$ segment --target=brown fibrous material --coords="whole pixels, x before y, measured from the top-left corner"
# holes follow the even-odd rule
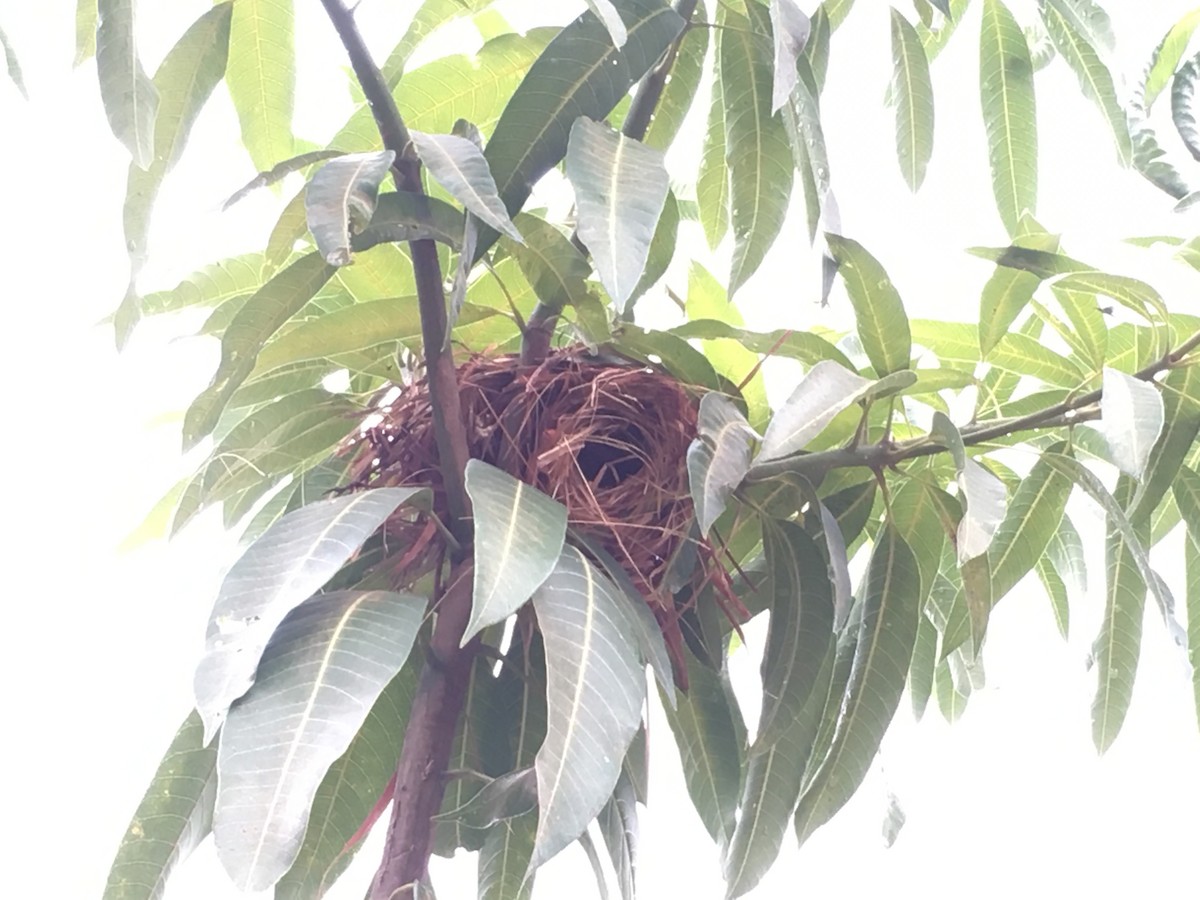
[[[697,399],[694,390],[655,368],[610,358],[602,360],[577,347],[556,350],[538,365],[522,365],[515,356],[473,356],[459,366],[461,404],[471,457],[486,461],[563,503],[573,530],[597,542],[623,567],[656,616],[675,666],[676,681],[687,683],[678,607],[666,583],[670,566],[691,532],[693,512],[685,460],[688,447],[696,433]],[[378,407],[349,444],[351,489],[369,486],[424,485],[433,488],[433,514],[446,517],[427,383],[419,378],[392,391],[386,404]],[[388,528],[408,550],[394,567],[399,577],[431,568],[443,550],[441,532],[428,523],[397,518]],[[701,543],[699,578],[708,564],[720,567],[710,546]]]

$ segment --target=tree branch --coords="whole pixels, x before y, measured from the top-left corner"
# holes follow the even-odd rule
[[[926,436],[897,444],[883,443],[811,453],[767,462],[754,466],[748,479],[757,481],[788,473],[803,475],[815,484],[829,471],[837,468],[864,467],[879,471],[905,461],[946,451],[946,447]],[[964,427],[961,432],[964,445],[976,445],[1020,432],[1060,427],[1096,418],[1103,391],[1095,390],[1024,416],[987,421]],[[1196,332],[1172,351],[1134,374],[1139,380],[1152,381],[1160,373],[1176,366],[1187,354],[1200,345],[1200,332]]]
[[[435,434],[440,460],[440,471],[451,519],[449,527],[461,546],[468,547],[470,538],[470,506],[465,487],[465,468],[469,455],[453,358],[446,341],[447,317],[442,274],[435,244],[431,239],[409,242],[416,286]],[[409,136],[394,99],[363,41],[352,14],[340,0],[321,1],[349,56],[353,69],[371,109],[385,147],[395,153],[394,175],[398,189],[424,196],[419,160],[414,155]]]

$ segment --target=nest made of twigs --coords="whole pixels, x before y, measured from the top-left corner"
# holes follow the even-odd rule
[[[685,460],[688,446],[695,435],[698,399],[690,388],[657,369],[621,360],[591,356],[581,347],[554,350],[541,364],[523,366],[515,356],[474,356],[461,364],[458,371],[462,413],[471,457],[490,463],[563,503],[574,531],[599,543],[626,571],[656,614],[680,676],[682,649],[676,604],[665,583],[670,564],[691,532],[693,512]],[[392,391],[349,444],[351,489],[369,486],[427,485],[433,488],[433,513],[445,520],[447,510],[439,469],[428,383],[421,377]],[[440,551],[440,532],[426,524],[399,519],[390,526],[409,548],[402,559],[405,569],[426,569]]]

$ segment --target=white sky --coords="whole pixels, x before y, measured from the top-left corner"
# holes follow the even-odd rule
[[[2,785],[12,857],[5,894],[64,897],[99,896],[114,849],[176,725],[189,708],[191,669],[230,545],[210,515],[175,542],[118,555],[116,544],[185,468],[178,459],[178,415],[212,372],[215,342],[166,339],[176,332],[158,322],[142,329],[122,358],[113,351],[110,330],[94,324],[120,300],[126,275],[119,221],[127,160],[103,120],[92,63],[72,73],[73,2],[26,4],[5,0],[0,20],[21,59],[32,103],[0,79],[0,170],[6,174],[0,241],[10,274],[6,291],[9,438],[4,442],[9,649],[0,656],[9,737]],[[1154,612],[1148,616],[1137,689],[1122,736],[1102,760],[1092,748],[1089,712],[1094,683],[1084,664],[1103,604],[1101,561],[1096,559],[1088,601],[1072,608],[1072,641],[1060,641],[1041,590],[1027,581],[993,615],[987,652],[988,683],[956,726],[946,726],[933,703],[919,727],[902,706],[875,771],[843,812],[797,853],[791,843],[753,898],[901,891],[931,897],[1002,897],[1019,890],[1110,897],[1186,891],[1194,882],[1193,855],[1200,839],[1200,744],[1188,682]],[[895,162],[890,117],[881,104],[890,58],[885,4],[862,0],[835,40],[823,116],[845,231],[881,258],[915,316],[973,319],[988,266],[959,249],[1005,241],[989,192],[976,86],[977,10],[934,67],[938,130],[928,181],[916,199],[907,194]],[[1059,61],[1037,81],[1041,134],[1041,222],[1064,232],[1067,252],[1155,283],[1174,310],[1188,308],[1195,296],[1196,274],[1116,241],[1136,234],[1195,232],[1197,221],[1171,215],[1169,198],[1115,164],[1106,127]],[[205,261],[260,247],[279,200],[262,192],[222,218],[216,204],[254,172],[234,146],[235,118],[220,87],[161,198],[146,288],[168,286]],[[652,722],[652,803],[643,813],[639,882],[643,897],[721,898],[719,859],[686,799],[670,734],[657,711]],[[846,324],[846,304],[839,288],[827,314],[815,307],[819,280],[797,217],[739,301],[751,326]],[[315,3],[299,3],[300,74],[297,132],[318,141],[337,127],[350,107],[341,74],[344,59]],[[1125,56],[1139,69],[1162,33],[1190,3],[1109,1]],[[143,57],[149,70],[207,2],[141,3]],[[208,844],[180,871],[167,900],[233,896]],[[573,847],[539,875],[539,898],[595,896],[583,855]],[[407,0],[365,0],[366,32],[381,55],[400,32]],[[474,866],[464,861],[434,869],[443,898],[472,896]],[[898,795],[909,820],[894,848],[885,851],[879,834],[889,790]],[[358,898],[380,852],[377,839],[364,851],[350,878],[332,897]],[[1182,593],[1178,540],[1162,546],[1156,559],[1179,597]],[[1072,510],[1089,540],[1100,534],[1090,508],[1082,502]],[[739,680],[752,686],[756,662],[745,652],[735,659]],[[789,390],[784,366],[773,394]]]

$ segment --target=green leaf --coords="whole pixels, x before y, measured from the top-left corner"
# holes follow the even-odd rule
[[[915,557],[894,528],[883,527],[870,561],[863,591],[863,611],[849,680],[830,749],[805,785],[795,816],[795,829],[800,845],[845,804],[864,778],[901,699],[916,638],[920,607],[921,580]]]
[[[932,695],[937,657],[936,653],[938,634],[936,628],[926,615],[920,617],[909,673],[909,691],[913,709],[914,718],[919,722],[922,718]]]
[[[186,277],[174,288],[145,295],[141,299],[143,315],[154,315],[175,312],[193,307],[215,307],[233,298],[251,294],[262,284],[261,271],[264,257],[259,253],[249,253],[210,264]]]
[[[622,323],[614,343],[622,353],[644,363],[659,366],[684,384],[717,392],[724,390],[721,380],[706,357],[681,337],[673,333],[656,331],[645,331],[629,323]]]
[[[971,0],[949,0],[950,16],[944,19],[938,28],[934,29],[921,22],[915,27],[928,57],[932,62],[948,44],[950,39],[957,29]]]
[[[223,203],[221,209],[225,211],[256,190],[280,182],[288,175],[302,170],[315,163],[343,156],[344,152],[337,150],[317,150],[300,154],[277,163],[270,169],[259,173],[231,195]]]
[[[971,645],[976,656],[981,652],[993,601],[992,581],[988,555],[984,553],[962,562],[960,566],[963,598],[967,609],[970,626]]]
[[[1133,520],[1138,521],[1150,515],[1170,488],[1200,434],[1200,366],[1190,365],[1169,370],[1160,383],[1164,417],[1164,428],[1149,455],[1141,481],[1141,487],[1134,499],[1130,515]]]
[[[753,753],[759,753],[773,747],[800,716],[818,679],[823,657],[833,638],[833,589],[826,572],[825,562],[812,539],[798,526],[789,522],[773,522],[764,521],[764,550],[770,574],[771,608],[770,626],[761,666],[763,702]]]
[[[799,382],[786,402],[773,416],[766,430],[757,459],[763,461],[790,456],[803,450],[838,414],[866,396],[877,384],[830,360],[823,360],[814,365]]]
[[[772,114],[776,113],[787,101],[797,82],[797,62],[808,40],[811,29],[810,21],[792,0],[769,0],[770,32],[773,38]]]
[[[75,53],[73,61],[73,66],[77,67],[95,55],[96,49],[96,36],[98,12],[98,0],[77,0],[75,20]]]
[[[1133,278],[1094,271],[1079,271],[1059,280],[1058,285],[1066,289],[1088,291],[1109,297],[1150,322],[1154,322],[1156,315],[1161,322],[1167,321],[1168,313],[1163,299],[1157,290],[1145,282]]]
[[[513,93],[484,152],[501,196],[510,214],[515,214],[524,204],[534,184],[565,156],[571,127],[580,116],[604,120],[633,84],[649,70],[686,24],[680,16],[659,0],[619,0],[617,4],[628,32],[628,40],[618,52],[601,22],[590,14],[579,17],[556,36]],[[475,257],[480,258],[496,239],[490,228],[482,233]],[[461,116],[479,124],[477,117]]]
[[[1107,360],[1108,340],[1108,329],[1094,296],[1086,292],[1064,288],[1058,284],[1052,284],[1051,290],[1069,321],[1076,340],[1080,344],[1082,353],[1094,371],[1102,368]]]
[[[147,169],[154,159],[155,119],[159,103],[159,93],[144,70],[138,57],[134,29],[134,0],[98,0],[98,15],[96,37],[96,55],[101,97],[112,132],[128,150],[136,167]]]
[[[832,30],[836,30],[844,21],[850,12],[855,0],[826,0],[822,4],[822,8],[826,11],[830,24]]]
[[[930,595],[941,564],[946,536],[956,528],[958,522],[947,518],[947,510],[955,511],[961,519],[961,511],[957,510],[958,501],[943,491],[917,478],[905,480],[890,498],[889,521],[914,554],[921,578],[921,603]]]
[[[951,724],[958,721],[964,711],[972,690],[960,652],[955,651],[939,663],[935,671],[935,689],[939,707],[946,721]]]
[[[385,687],[344,754],[331,766],[317,789],[303,842],[294,864],[275,886],[275,900],[302,900],[323,894],[349,864],[357,847],[348,845],[372,813],[395,771],[416,683],[417,668],[410,663]]]
[[[158,900],[163,896],[170,875],[209,834],[212,822],[213,804],[217,788],[217,747],[206,747],[203,738],[204,729],[199,715],[193,711],[181,725],[157,770],[125,833],[109,873],[103,900]]]
[[[1047,348],[1039,341],[1019,333],[1009,332],[992,351],[988,360],[993,366],[1016,375],[1039,379],[1049,385],[1066,388],[1070,390],[1078,390],[1087,377],[1077,363]]]
[[[919,37],[913,27],[894,7],[891,11],[891,37],[892,43],[894,99],[896,106],[896,147],[902,173],[910,189],[916,193],[923,182],[927,166],[933,150],[934,128],[934,99],[928,61]]]
[[[849,370],[855,370],[850,361],[834,344],[811,332],[780,329],[775,331],[762,333],[735,326],[727,322],[710,319],[696,319],[672,329],[671,334],[680,338],[708,340],[730,339],[736,341],[754,353],[795,359],[810,367],[814,366],[824,360],[832,360]]]
[[[518,243],[523,243],[523,238],[510,218],[498,194],[491,172],[480,148],[470,139],[454,135],[438,134],[410,131],[410,135],[420,159],[435,180],[479,219],[507,235]]]
[[[566,508],[535,488],[480,460],[469,460],[466,469],[466,485],[473,504],[476,537],[472,613],[461,640],[463,645],[484,627],[501,622],[523,605],[555,569],[565,540],[567,517]]]
[[[699,218],[710,250],[715,250],[724,238],[729,226],[730,176],[727,161],[724,87],[719,64],[715,65],[706,130],[702,146],[696,187]],[[718,25],[725,16],[725,5],[718,8]]]
[[[1026,40],[1020,27],[1002,0],[984,0],[980,45],[980,76],[982,108],[987,137],[994,195],[1001,219],[1010,235],[1016,235],[1023,211],[1035,213],[1037,198],[1037,146],[1036,113],[1032,65]]]
[[[767,10],[753,2],[746,7],[750,18],[726,10],[725,25],[717,34],[717,54],[724,106],[725,154],[730,180],[730,219],[735,237],[729,287],[730,297],[755,273],[781,230],[789,202],[793,179],[793,165],[790,146],[781,121],[771,113],[772,53]]]
[[[1042,232],[1027,231],[1021,236],[1028,239],[1005,248],[971,247],[968,252],[978,257],[993,260],[1000,266],[1026,271],[1043,280],[1059,275],[1092,270],[1092,266],[1056,252],[1039,249],[1036,244],[1051,245],[1057,250],[1057,239]],[[1023,221],[1029,222],[1027,215]]]
[[[1020,234],[1015,238],[1013,246],[1000,251],[995,258],[998,266],[985,285],[981,295],[979,325],[980,353],[985,357],[1003,339],[1016,319],[1029,303],[1045,275],[1041,266],[1034,270],[1034,263],[1044,254],[1057,256],[1058,238],[1041,232]],[[968,252],[976,252],[979,248],[974,248]]]
[[[1063,526],[1069,527],[1069,520],[1064,519],[1066,504],[1074,484],[1071,480],[1040,459],[1014,493],[988,551],[994,602],[1003,597],[1043,558],[1049,545]]]
[[[591,267],[586,257],[556,227],[545,220],[527,213],[519,213],[514,220],[526,238],[525,244],[505,244],[505,249],[514,256],[541,303],[556,310],[568,305],[577,306],[586,303],[589,296],[586,281],[591,272]]]
[[[463,213],[444,201],[437,198],[411,192],[393,191],[379,195],[369,223],[360,233],[352,235],[349,248],[358,254],[384,243],[430,239],[438,241],[456,250],[460,249],[464,230]],[[384,277],[382,287],[384,296],[394,294],[401,285],[393,278]],[[415,292],[415,283],[411,276],[411,267],[406,257],[403,261],[407,268],[404,286],[411,285]],[[345,282],[351,272],[359,270],[362,260],[352,269],[339,272],[339,279]]]
[[[638,836],[637,802],[634,785],[627,772],[623,770],[618,780],[616,789],[599,816],[600,831],[610,857],[622,900],[636,900],[635,876]]]
[[[294,17],[293,3],[288,0],[238,0],[234,3],[229,43],[230,50],[226,81],[231,99],[239,118],[242,140],[256,168],[261,171],[268,170],[279,161],[293,156],[292,120],[295,85]]]
[[[1120,470],[1134,478],[1141,477],[1163,427],[1164,417],[1164,403],[1159,390],[1150,383],[1110,368],[1103,369],[1103,393],[1101,403],[1101,418],[1098,426],[1108,445],[1112,460]]]
[[[908,319],[899,295],[883,267],[862,245],[851,239],[827,233],[826,237],[831,254],[836,261],[855,312],[858,334],[868,358],[880,377],[909,367],[911,354],[911,339]]]
[[[741,715],[728,684],[727,674],[707,667],[688,656],[688,692],[679,694],[676,708],[663,704],[680,756],[683,773],[692,804],[709,834],[719,846],[726,847],[733,834],[741,780],[742,743],[738,735]]]
[[[700,83],[708,50],[710,28],[688,28],[682,37],[669,79],[665,86],[643,140],[647,146],[665,152],[672,144],[692,106]]]
[[[653,237],[667,197],[669,180],[662,153],[582,116],[572,126],[565,161],[565,173],[575,191],[579,237],[591,252],[599,278],[618,310],[624,310],[645,268]]]
[[[1195,89],[1197,80],[1200,76],[1200,54],[1197,54],[1178,70],[1173,79],[1171,101],[1172,118],[1177,131],[1190,154],[1196,159],[1200,160],[1200,131],[1197,127],[1195,107]]]
[[[1061,636],[1067,641],[1069,635],[1069,613],[1070,607],[1069,596],[1065,583],[1051,563],[1044,557],[1040,557],[1035,565],[1035,569],[1050,600],[1055,622]]]
[[[331,266],[345,266],[351,263],[351,236],[364,230],[373,217],[380,184],[391,168],[395,158],[394,151],[388,150],[376,153],[344,155],[327,163],[319,169],[308,184],[305,201],[306,219],[322,257]]]
[[[491,828],[480,851],[478,865],[478,900],[530,900],[535,879],[531,876],[526,880],[525,876],[533,850],[538,821],[535,812],[499,822]]]
[[[651,241],[644,269],[626,304],[627,313],[633,304],[663,278],[674,258],[678,238],[679,220],[679,204],[673,192],[669,191]]]
[[[530,873],[574,841],[600,811],[614,790],[627,749],[639,725],[645,693],[645,680],[618,592],[587,560],[580,550],[567,546],[555,570],[534,595],[534,607],[546,647],[548,726],[546,739],[536,757],[539,815],[537,835],[529,867]]]
[[[1126,115],[1118,100],[1112,75],[1103,62],[1096,48],[1088,39],[1085,22],[1076,6],[1069,0],[1039,0],[1039,12],[1055,48],[1076,74],[1084,94],[1097,105],[1108,121],[1116,141],[1119,161],[1126,166],[1131,163],[1133,151]]]
[[[1136,561],[1120,529],[1110,521],[1105,543],[1107,581],[1105,612],[1099,633],[1092,646],[1093,664],[1098,676],[1097,691],[1092,704],[1092,728],[1094,744],[1100,753],[1106,752],[1119,733],[1131,701],[1140,650],[1146,586]],[[1117,487],[1118,496],[1127,501],[1133,491],[1132,480],[1122,476]],[[1143,525],[1137,538],[1143,541],[1148,538],[1148,529]]]
[[[411,595],[378,591],[347,591],[317,595],[292,610],[277,628],[261,656],[253,686],[230,710],[221,735],[218,763],[220,778],[212,828],[221,862],[235,884],[242,890],[266,890],[288,871],[300,852],[314,796],[331,765],[347,750],[374,703],[405,662],[425,613],[426,600]]]
[[[734,403],[727,397],[714,391],[703,395],[698,414],[698,436],[689,446],[686,460],[696,520],[704,537],[724,511],[735,488],[740,485],[750,467],[751,443],[756,435]]]
[[[423,492],[423,488],[380,488],[313,503],[281,518],[250,546],[225,577],[208,623],[205,652],[197,667],[194,680],[197,708],[204,722],[207,738],[214,734],[232,703],[247,692],[254,682],[258,662],[277,626],[299,605],[324,585],[398,507]]]
[[[1147,73],[1143,91],[1145,112],[1149,112],[1156,98],[1171,81],[1196,29],[1200,24],[1200,9],[1193,9],[1185,14],[1173,25],[1153,52],[1150,67]]]
[[[786,105],[782,108],[782,116],[795,167],[799,173],[804,186],[806,214],[810,243],[814,239],[829,197],[830,169],[825,139],[820,119],[819,96],[815,74],[809,70],[807,57],[797,60],[798,79]]]
[[[381,70],[388,88],[394,90],[402,77],[407,63],[414,51],[435,31],[441,27],[452,23],[459,18],[476,12],[490,4],[493,0],[425,0],[414,12],[405,32],[400,41],[389,54]]]
[[[264,285],[240,308],[223,336],[221,360],[210,384],[192,403],[185,416],[183,434],[185,450],[194,446],[215,427],[230,398],[254,368],[257,354],[269,337],[302,308],[332,276],[334,269],[324,263],[317,253],[307,255],[279,273]]]

